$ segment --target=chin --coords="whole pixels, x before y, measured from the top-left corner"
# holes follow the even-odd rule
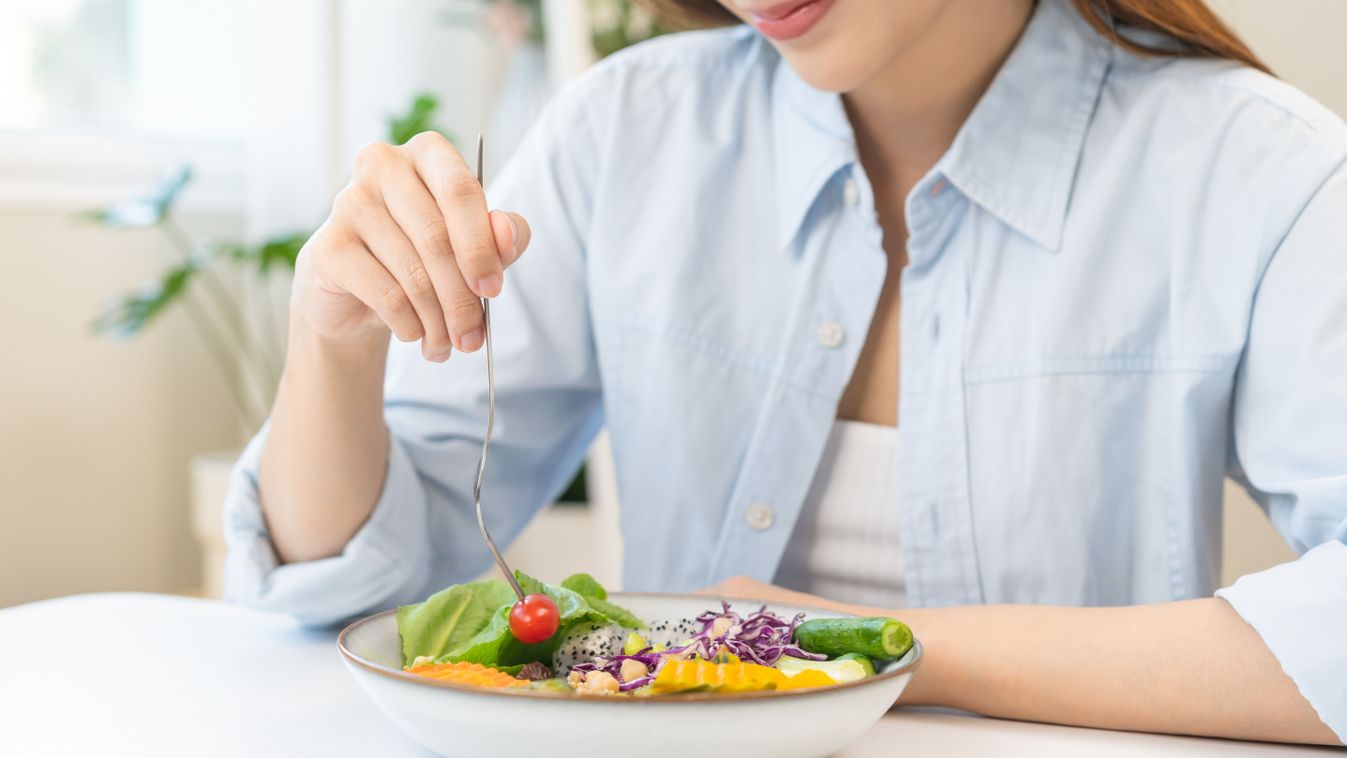
[[[921,39],[940,14],[954,0],[831,0],[827,10],[808,31],[789,39],[768,39],[801,78],[816,89],[845,93],[860,87]],[[802,0],[720,0],[725,7],[751,25],[755,25],[754,12],[798,4]]]
[[[883,65],[887,56],[877,61],[873,60],[874,56],[867,56],[846,50],[801,51],[780,50],[784,59],[801,79],[816,89],[832,92],[845,93],[856,89],[872,77]]]

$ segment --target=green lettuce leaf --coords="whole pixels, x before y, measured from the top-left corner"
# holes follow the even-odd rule
[[[559,631],[546,641],[529,645],[519,642],[509,630],[509,613],[517,597],[503,580],[492,579],[452,586],[433,595],[422,603],[398,608],[397,621],[402,641],[404,665],[410,665],[417,657],[428,656],[439,662],[469,661],[502,668],[513,667],[534,661],[550,664],[555,649],[571,627],[581,623],[616,623],[629,628],[640,628],[645,625],[631,612],[607,601],[607,591],[588,574],[572,575],[559,586],[546,584],[518,571],[515,577],[526,594],[545,593],[558,605]]]
[[[507,614],[515,599],[513,591],[503,580],[491,579],[451,586],[433,595],[422,603],[400,607],[397,612],[397,623],[402,642],[404,665],[409,665],[419,656],[438,658],[459,649],[489,626],[503,605]]]
[[[634,629],[644,628],[645,624],[627,609],[607,601],[607,593],[600,583],[587,573],[577,573],[566,578],[561,584],[562,588],[571,590],[581,595],[591,608],[608,618],[610,622]]]
[[[588,602],[593,610],[606,617],[608,621],[632,629],[642,629],[647,625],[629,610],[605,600],[589,599]]]
[[[587,600],[607,600],[607,593],[600,583],[587,573],[575,573],[561,582],[561,587],[578,593]]]

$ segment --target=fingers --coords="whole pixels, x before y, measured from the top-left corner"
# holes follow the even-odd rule
[[[352,241],[330,253],[327,275],[333,283],[358,299],[377,314],[399,340],[408,343],[422,338],[424,331],[420,319],[402,287],[363,244],[357,241]]]
[[[433,286],[442,329],[454,347],[466,352],[477,350],[484,340],[483,321],[479,299],[466,284],[454,256],[447,225],[437,203],[409,163],[399,167],[390,167],[383,183],[384,200],[391,218],[414,247],[420,264]]]
[[[502,264],[507,267],[515,263],[527,247],[531,238],[531,231],[525,219],[517,213],[495,210],[490,212],[490,223]]]
[[[429,360],[440,362],[448,359],[452,345],[450,334],[442,308],[437,286],[433,275],[423,257],[404,231],[407,227],[398,223],[383,205],[379,204],[377,208],[363,214],[357,223],[357,230],[365,246],[400,285],[416,313],[423,328],[422,355]]]
[[[428,132],[415,137],[406,145],[413,157],[416,171],[434,198],[446,222],[455,263],[471,291],[480,297],[493,297],[499,294],[503,283],[502,251],[497,247],[497,237],[490,220],[483,190],[461,155],[440,135]]]
[[[342,279],[349,292],[376,312],[402,340],[415,331],[425,340],[421,352],[430,360],[445,360],[452,346],[466,352],[478,350],[486,341],[480,297],[495,297],[502,290],[504,269],[515,262],[529,245],[531,232],[526,221],[517,213],[487,210],[484,192],[462,157],[445,138],[435,132],[416,136],[403,147],[372,143],[359,150],[351,185],[342,192],[332,218],[344,237],[356,241],[374,260],[358,264],[342,249],[345,277],[363,272],[374,278],[370,283]],[[401,299],[388,289],[389,278],[401,289]],[[399,319],[397,326],[389,318]]]

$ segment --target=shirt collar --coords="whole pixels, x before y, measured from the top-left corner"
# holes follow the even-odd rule
[[[1085,137],[1111,56],[1111,43],[1096,33],[1065,0],[1041,0],[1016,46],[934,170],[942,174],[970,200],[1047,249],[1056,250],[1060,244],[1065,217]],[[838,94],[816,90],[802,80],[783,61],[778,63],[773,87],[780,242],[785,246],[793,239],[824,186],[836,172],[856,160],[854,136]]]
[[[838,171],[855,161],[857,157],[852,129],[838,94],[816,89],[806,83],[778,56],[773,81],[773,121],[775,180],[778,214],[778,242],[784,248],[791,243],[823,188]]]

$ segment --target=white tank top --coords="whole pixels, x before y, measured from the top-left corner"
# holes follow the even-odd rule
[[[838,601],[888,608],[900,608],[906,605],[905,582],[899,536],[896,470],[897,428],[852,421],[836,421],[775,579],[781,586]]]

